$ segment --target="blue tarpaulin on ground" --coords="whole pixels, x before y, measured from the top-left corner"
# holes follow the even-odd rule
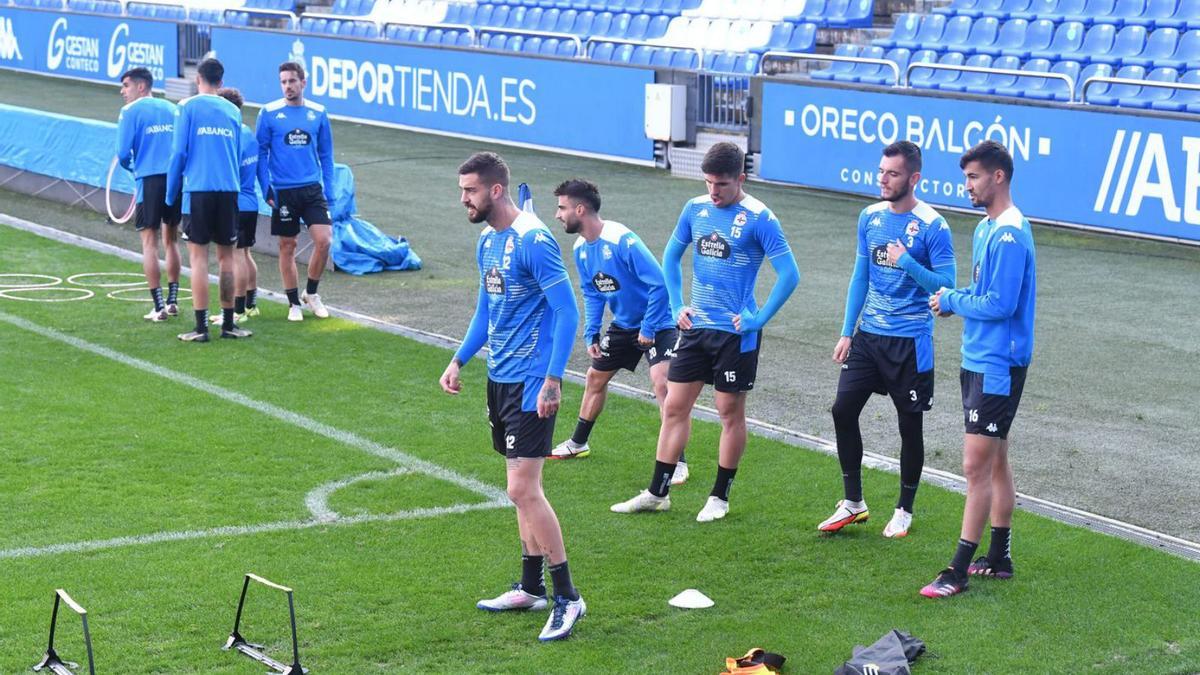
[[[337,164],[335,168],[333,196],[333,202],[330,206],[333,223],[333,240],[331,248],[331,257],[338,270],[356,275],[385,271],[417,270],[421,268],[421,261],[418,255],[412,251],[406,238],[388,236],[370,223],[356,217],[356,209],[353,173],[347,165]]]
[[[116,124],[0,104],[0,164],[48,176],[102,188],[115,152]],[[357,218],[353,174],[347,166],[339,164],[335,166],[334,200],[330,207],[333,224],[332,258],[338,270],[357,275],[388,270],[416,270],[421,268],[421,261],[403,237],[390,237],[370,223]],[[113,176],[113,190],[132,194],[134,182],[131,174],[118,167]],[[260,214],[271,212],[260,197]]]

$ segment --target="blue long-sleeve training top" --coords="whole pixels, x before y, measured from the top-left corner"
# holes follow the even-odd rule
[[[239,192],[241,188],[240,172],[242,123],[240,113],[233,104],[221,97],[211,94],[200,94],[181,101],[177,109],[170,166],[167,177],[167,204],[175,204],[180,198],[180,192]]]
[[[624,329],[638,329],[644,336],[653,337],[656,332],[674,327],[664,282],[662,267],[638,236],[621,223],[606,220],[598,238],[590,243],[581,235],[574,244],[573,253],[584,300],[584,337],[587,342],[598,342],[605,306],[613,312],[612,325]]]
[[[240,212],[258,212],[258,202],[256,188],[258,157],[258,146],[256,138],[248,126],[242,124],[240,167],[239,171],[241,188],[238,199],[238,208]]]
[[[256,137],[259,145],[258,179],[264,195],[269,195],[268,189],[287,189],[322,183],[326,200],[332,203],[334,164],[332,133],[329,120],[323,105],[305,100],[302,105],[289,105],[285,99],[279,99],[264,106],[257,119]]]
[[[147,96],[138,99],[122,107],[117,122],[117,144],[116,153],[121,166],[131,171],[139,181],[148,176],[166,174],[169,168],[176,110],[176,105],[164,99]],[[142,196],[140,189],[137,197],[140,203]]]
[[[979,223],[974,234],[972,260],[972,282],[968,287],[944,291],[940,300],[940,307],[963,317],[962,367],[970,371],[1007,376],[1010,368],[1029,366],[1033,351],[1036,296],[1036,254],[1030,223],[1014,205],[992,220],[985,218]]]

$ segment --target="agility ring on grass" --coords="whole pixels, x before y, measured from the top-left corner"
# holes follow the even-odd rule
[[[4,273],[0,275],[0,289],[17,289],[40,288],[53,287],[62,284],[63,280],[59,277],[50,275],[26,273]],[[48,281],[32,283],[7,283],[2,280],[15,278],[20,279],[44,279]]]
[[[145,285],[145,277],[142,273],[122,272],[96,272],[92,273],[82,273],[73,275],[67,278],[67,282],[76,286],[95,288],[130,288]],[[90,281],[94,278],[107,278],[111,277],[124,278],[134,277],[138,281],[125,282]]]
[[[67,286],[44,286],[40,287],[29,287],[0,289],[0,298],[31,302],[67,302],[85,300],[94,296],[94,292],[86,288],[75,288]],[[18,294],[47,291],[60,292],[82,293],[77,297],[46,298],[26,297]]]
[[[136,184],[134,193],[131,197],[129,206],[124,215],[119,218],[114,214],[112,200],[112,182],[115,170],[118,165],[118,158],[114,156],[110,165],[106,179],[105,190],[105,203],[108,216],[111,221],[118,224],[123,224],[129,221],[133,216],[136,210],[137,202],[137,191]]]
[[[140,297],[125,297],[125,294],[136,293],[146,294],[150,290],[144,286],[140,288],[122,288],[108,292],[105,297],[115,300],[129,302],[154,302],[153,298],[147,295]],[[180,286],[178,300],[182,301],[191,299],[191,289]]]

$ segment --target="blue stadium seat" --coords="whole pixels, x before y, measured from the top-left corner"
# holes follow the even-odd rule
[[[1142,25],[1149,29],[1159,26],[1158,21],[1170,21],[1177,7],[1177,0],[1148,0],[1144,11],[1141,16],[1133,17],[1126,17],[1126,24]]]
[[[610,0],[606,2],[602,0],[598,3],[604,11],[609,11],[616,14],[626,11],[626,4],[625,0]]]
[[[644,0],[626,0],[625,5],[624,3],[625,10],[631,14],[645,13],[644,4]]]
[[[530,7],[525,13],[520,28],[527,30],[537,30],[540,24],[545,10],[541,7]]]
[[[1116,34],[1112,48],[1107,54],[1091,56],[1090,61],[1119,65],[1124,63],[1126,59],[1135,58],[1142,54],[1146,47],[1147,39],[1147,32],[1145,26],[1135,25],[1127,25]]]
[[[856,82],[875,85],[893,85],[895,82],[892,69],[884,65],[872,64],[858,64],[849,76]],[[902,75],[910,54],[909,50],[901,48],[894,48],[885,54],[882,47],[870,46],[862,49],[861,56],[865,57],[887,59],[895,62],[900,69]]]
[[[1102,60],[1112,52],[1116,36],[1116,27],[1110,24],[1096,24],[1087,30],[1083,41],[1077,53],[1072,55],[1071,59],[1085,63],[1094,60]]]
[[[671,16],[676,16],[681,14],[683,8],[681,0],[663,0],[661,10],[663,14]]]
[[[635,48],[634,45],[628,44],[622,44],[617,46],[613,53],[612,61],[619,63],[630,63]]]
[[[431,44],[442,44],[444,35],[444,29],[436,28],[427,31],[422,41]]]
[[[646,30],[644,39],[656,39],[664,36],[667,30],[670,18],[664,15],[660,15],[652,18]]]
[[[1175,27],[1181,30],[1200,27],[1200,0],[1180,0],[1175,12],[1170,18],[1160,22],[1156,22],[1156,26],[1163,25],[1171,27]]]
[[[625,39],[636,40],[641,40],[647,37],[646,33],[651,19],[649,15],[643,14],[639,14],[632,17],[629,23],[629,26],[624,35]]]
[[[983,84],[989,76],[985,73],[963,71],[957,79],[940,84],[938,88],[946,91],[961,92],[967,91],[968,87],[974,85],[978,86]],[[963,65],[972,67],[983,68],[991,67],[993,60],[993,56],[985,54],[975,54],[966,60]]]
[[[713,60],[706,59],[705,70],[721,73],[730,73],[734,72],[735,60],[735,54],[731,52],[723,52],[713,55]]]
[[[848,77],[857,65],[852,62],[833,61],[826,68],[810,72],[811,78],[822,80],[836,80]],[[835,47],[833,54],[837,56],[854,57],[859,56],[859,46],[851,44],[840,44]]]
[[[443,46],[457,46],[462,31],[446,28],[448,29],[443,29],[440,42]]]
[[[494,6],[490,4],[482,4],[477,7],[471,24],[479,27],[491,25],[491,18],[495,10]]]
[[[1170,57],[1153,59],[1152,65],[1156,68],[1165,67],[1181,70],[1193,66],[1200,61],[1200,30],[1190,30],[1180,36],[1175,51]]]
[[[523,46],[522,51],[531,54],[538,54],[541,50],[543,38],[535,36],[525,39]]]
[[[652,15],[663,15],[662,8],[663,0],[645,0],[642,10],[644,13]]]
[[[503,34],[491,34],[480,42],[488,49],[502,51],[506,48],[507,37]]]
[[[651,56],[650,65],[658,67],[669,67],[671,62],[673,49],[667,48],[661,48],[656,50],[655,50]]]
[[[845,17],[848,11],[851,0],[826,0],[824,9],[822,13],[822,18],[826,26],[845,27]]]
[[[941,38],[948,19],[942,15],[925,15],[917,31],[912,40],[896,40],[894,44],[888,46],[907,48],[911,50],[923,49],[925,45],[935,46]]]
[[[1135,97],[1142,88],[1136,85],[1099,83],[1091,87],[1089,91],[1087,103],[1098,105],[1117,105],[1120,99]],[[1139,80],[1145,79],[1146,71],[1142,66],[1124,66],[1117,73],[1115,77]]]
[[[1010,12],[1010,18],[1022,18],[1032,22],[1034,20],[1054,17],[1059,0],[1032,0],[1027,10]]]
[[[1095,22],[1100,23],[1112,23],[1119,26],[1130,25],[1130,19],[1136,19],[1143,16],[1147,8],[1147,4],[1146,0],[1116,0],[1111,14],[1107,16],[1095,16]],[[1132,25],[1144,25],[1134,21]]]
[[[812,22],[821,25],[825,25],[824,20],[826,9],[826,0],[809,0],[804,4],[804,9],[800,15],[803,20]]]
[[[608,30],[605,35],[606,37],[621,38],[628,34],[629,29],[632,19],[632,15],[628,13],[615,14],[611,22]]]
[[[1004,0],[997,9],[986,9],[982,11],[982,16],[991,16],[1003,20],[1013,18],[1013,13],[1024,12],[1029,10],[1032,0]]]
[[[640,65],[649,65],[651,59],[657,48],[647,45],[637,45],[632,55],[630,61],[631,64]]]
[[[1046,49],[1031,51],[1030,57],[1050,60],[1071,59],[1073,54],[1077,53],[1082,44],[1085,33],[1083,25],[1078,22],[1065,22],[1060,24],[1055,32],[1052,42]]]
[[[988,48],[997,41],[999,26],[999,20],[993,17],[982,17],[974,20],[964,45],[955,48],[955,51],[960,51],[968,55],[976,53],[982,48]]]
[[[1160,59],[1169,59],[1175,53],[1179,39],[1179,30],[1172,28],[1159,28],[1149,33],[1145,47],[1139,54],[1122,59],[1122,65],[1140,65],[1146,68],[1152,67],[1155,60]]]
[[[944,85],[958,80],[962,76],[962,71],[946,70],[917,69],[913,71],[912,78],[909,83],[911,87],[937,89]],[[964,54],[959,52],[949,52],[941,55],[938,61],[939,64],[959,66],[964,64],[966,58]]]
[[[561,57],[571,58],[576,56],[576,48],[575,43],[570,40],[564,40],[559,43],[557,51],[557,55]]]
[[[696,70],[699,66],[698,55],[695,51],[681,49],[675,50],[671,60],[671,67],[675,69],[686,70]]]
[[[782,21],[774,24],[766,45],[766,50],[781,51],[786,50],[788,42],[794,30],[794,24],[787,21]]]
[[[476,14],[479,8],[477,5],[463,5],[459,11],[455,21],[451,21],[448,16],[443,23],[455,23],[463,25],[476,25]]]
[[[814,52],[816,48],[816,40],[817,28],[816,24],[810,23],[801,23],[796,25],[786,48],[787,51],[794,52]]]
[[[973,7],[960,9],[954,12],[955,15],[967,16],[973,18],[978,18],[984,16],[991,16],[993,12],[997,12],[1001,11],[1004,0],[979,0]]]
[[[1118,106],[1147,109],[1155,102],[1170,99],[1173,93],[1173,89],[1158,87],[1141,87],[1138,93],[1130,97],[1122,97],[1118,102]],[[1165,68],[1156,68],[1147,75],[1146,80],[1167,83],[1174,83],[1178,81],[1179,74],[1175,69]]]
[[[922,48],[936,49],[941,52],[960,51],[965,45],[973,23],[973,18],[966,16],[957,15],[951,17],[947,20],[943,34],[936,42],[922,42]]]
[[[1027,97],[1040,100],[1052,100],[1064,102],[1070,100],[1070,89],[1064,81],[1056,80],[1046,80],[1044,85],[1039,89],[1026,93]],[[1080,64],[1073,61],[1064,61],[1054,64],[1050,72],[1066,75],[1078,86],[1081,70]]]
[[[511,12],[511,8],[505,5],[499,5],[494,8],[490,21],[488,25],[495,27],[502,27],[506,25],[508,17]]]
[[[1010,87],[1017,80],[1016,76],[1004,74],[991,73],[982,82],[966,84],[965,92],[979,94],[994,94],[997,87]],[[1020,60],[1016,57],[1006,55],[993,59],[990,67],[999,70],[1017,70],[1020,65]]]
[[[589,31],[585,35],[592,35],[607,36],[611,27],[613,18],[613,14],[609,12],[600,12],[596,13]]]
[[[504,26],[510,28],[519,29],[523,28],[528,10],[527,7],[519,6],[511,9],[509,14],[505,22]]]
[[[545,32],[553,31],[558,21],[561,11],[557,8],[546,8],[543,13],[536,29]]]
[[[1049,18],[1058,22],[1069,20],[1065,17],[1082,15],[1089,0],[1058,0],[1052,12],[1041,16],[1041,18]]]
[[[743,75],[752,76],[757,74],[759,65],[761,58],[760,54],[754,53],[746,53],[739,55],[735,63],[735,71]]]
[[[557,54],[559,44],[559,40],[556,38],[547,38],[543,40],[540,54],[548,56],[553,56]]]
[[[523,48],[526,37],[519,35],[510,35],[505,42],[505,51],[518,52],[523,51]]]
[[[961,12],[967,12],[975,10],[980,0],[952,0],[951,5],[935,8],[932,13],[950,16],[954,16]]]
[[[612,43],[595,43],[595,44],[589,57],[591,60],[604,61],[612,61],[615,49],[615,45]]]
[[[561,12],[554,28],[554,32],[565,33],[570,33],[578,15],[577,11],[573,9],[568,9]]]
[[[360,38],[364,38],[368,36],[368,24],[364,22],[353,22],[353,27],[352,36]]]
[[[1172,92],[1170,98],[1157,100],[1151,102],[1151,108],[1157,110],[1183,112],[1200,112],[1200,91],[1191,91],[1179,89]],[[1189,70],[1180,77],[1179,82],[1187,84],[1200,85],[1200,70]]]
[[[1087,26],[1095,22],[1102,17],[1113,19],[1111,23],[1119,24],[1122,23],[1119,19],[1115,19],[1113,15],[1116,0],[1086,0],[1086,4],[1078,14],[1065,16],[1065,20],[1072,21],[1077,21]]]
[[[1000,96],[1019,97],[1024,97],[1026,92],[1033,89],[1039,89],[1045,86],[1046,79],[1035,77],[1018,77],[1010,86],[997,86],[993,93]],[[1022,65],[1021,70],[1044,73],[1049,72],[1051,63],[1048,59],[1034,58]]]
[[[1052,39],[1055,24],[1049,20],[1039,19],[1029,23],[1025,32],[1024,42],[1020,46],[1001,49],[1001,55],[1019,58],[1028,58],[1031,52],[1048,48]]]
[[[1010,19],[1001,24],[995,41],[989,45],[975,46],[975,53],[988,55],[994,57],[1001,55],[1003,49],[1019,49],[1024,44],[1028,27],[1028,21],[1021,19]]]
[[[569,32],[579,35],[589,35],[591,32],[591,28],[595,18],[595,13],[589,10],[585,11],[579,12],[574,23]]]
[[[916,35],[921,22],[920,15],[913,13],[906,13],[896,16],[896,22],[889,37],[872,40],[872,44],[886,48],[892,48],[898,46],[899,42],[903,41],[915,44]]]
[[[874,76],[878,75],[882,66],[866,63],[855,63],[849,72],[836,75],[835,79],[839,81],[858,82],[865,76]],[[862,46],[857,56],[863,58],[882,59],[884,56],[884,48],[874,45]]]

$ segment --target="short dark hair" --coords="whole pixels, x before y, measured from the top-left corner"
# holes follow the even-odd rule
[[[727,177],[741,175],[745,170],[745,155],[741,148],[731,142],[719,142],[710,147],[703,159],[701,165],[701,172],[708,175],[723,176]]]
[[[226,87],[218,90],[217,94],[232,103],[240,110],[244,104],[244,99],[238,88],[230,88]]]
[[[141,66],[129,69],[120,76],[119,82],[123,82],[127,78],[136,81],[144,82],[147,90],[153,89],[153,76],[150,70]]]
[[[578,202],[584,203],[594,212],[599,212],[601,205],[601,199],[598,188],[594,183],[578,178],[564,181],[555,189],[554,194],[557,197],[565,196]]]
[[[278,69],[280,73],[288,71],[295,72],[298,78],[302,81],[306,81],[306,73],[302,64],[295,61],[287,61],[280,64],[279,69]]]
[[[198,72],[201,78],[208,84],[212,86],[219,86],[223,80],[224,70],[224,66],[218,59],[210,57],[201,61],[198,67]]]
[[[978,161],[983,168],[990,172],[1001,170],[1005,176],[1006,181],[1011,182],[1014,169],[1014,164],[1012,156],[1005,146],[993,140],[985,140],[966,151],[960,158],[960,168],[965,169],[966,165],[973,161]]]
[[[478,174],[481,180],[488,185],[499,184],[507,188],[510,177],[508,165],[498,154],[491,152],[478,152],[471,156],[459,166],[458,171],[459,175]]]
[[[890,157],[903,156],[906,169],[910,174],[919,172],[922,168],[922,155],[920,147],[911,141],[905,140],[901,140],[892,143],[885,147],[882,154],[886,157]]]

